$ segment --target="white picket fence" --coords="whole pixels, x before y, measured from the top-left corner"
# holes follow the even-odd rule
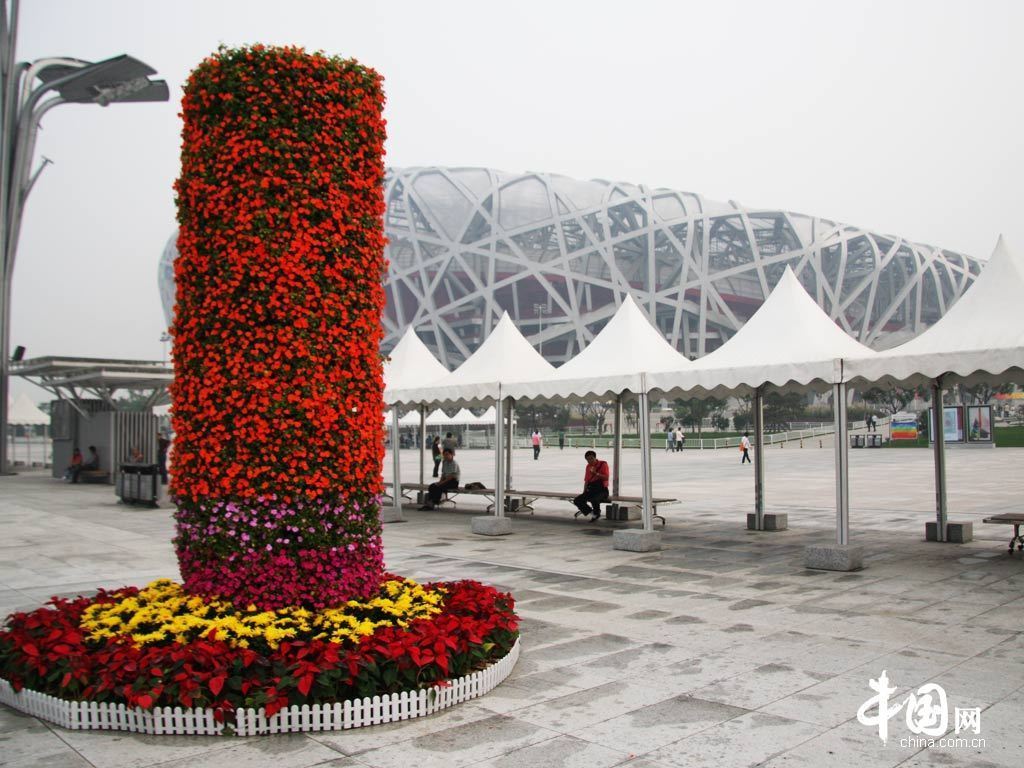
[[[212,710],[156,707],[148,711],[117,704],[68,701],[26,689],[16,693],[6,680],[0,679],[0,702],[25,713],[72,730],[119,730],[152,735],[223,735],[228,725],[233,725],[233,734],[241,736],[348,729],[409,719],[430,714],[488,693],[510,675],[520,655],[520,643],[518,639],[507,655],[486,669],[431,688],[320,705],[305,705],[286,708],[267,719],[264,709],[237,709],[233,723],[216,722]]]

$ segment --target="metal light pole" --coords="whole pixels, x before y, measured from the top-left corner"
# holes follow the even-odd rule
[[[169,90],[165,81],[148,79],[156,71],[142,62],[125,55],[94,63],[66,57],[50,57],[31,62],[15,62],[19,1],[12,0],[9,11],[7,0],[0,0],[0,473],[8,472],[7,440],[10,345],[11,288],[21,223],[25,202],[40,173],[50,161],[46,158],[35,171],[31,171],[37,133],[42,117],[55,106],[67,103],[107,105],[122,102],[168,101]]]
[[[167,362],[167,344],[173,339],[167,332],[163,332],[159,339],[162,345],[163,359],[163,363],[166,364]]]
[[[533,308],[535,313],[538,318],[538,322],[539,326],[538,333],[539,347],[538,351],[541,356],[543,356],[543,341],[542,337],[543,331],[543,316],[549,313],[549,310],[546,304],[540,303],[534,303]]]

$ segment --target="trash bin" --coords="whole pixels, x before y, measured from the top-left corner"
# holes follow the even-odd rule
[[[865,436],[857,434],[852,434],[849,436],[850,440],[850,448],[861,448],[865,447]]]
[[[117,493],[122,503],[129,504],[145,504],[156,508],[159,488],[159,465],[153,464],[122,463],[120,467],[120,475],[117,486]]]
[[[871,434],[867,436],[869,441],[868,443],[869,447],[876,448],[882,447],[883,443],[881,434]]]

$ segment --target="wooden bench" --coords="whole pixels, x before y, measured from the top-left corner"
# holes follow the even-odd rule
[[[447,503],[456,506],[455,497],[461,494],[482,496],[486,498],[490,501],[489,510],[493,508],[493,502],[494,490],[485,488],[481,489],[467,489],[461,486],[456,488],[446,490],[443,494],[440,504]],[[430,484],[412,483],[406,483],[402,482],[402,497],[412,503],[412,498],[408,495],[407,491],[415,491],[425,493],[429,488]],[[393,488],[393,483],[385,481],[384,486],[387,488]],[[393,499],[393,494],[384,494]]]
[[[1011,555],[1016,544],[1018,551],[1024,550],[1024,535],[1022,535],[1020,529],[1024,522],[1024,513],[1006,513],[984,518],[983,522],[989,524],[1013,525],[1013,534],[1008,546],[1009,551]]]
[[[83,470],[79,472],[78,481],[82,483],[105,484],[110,484],[110,472],[98,468],[93,470]]]
[[[526,510],[533,514],[534,510],[532,503],[540,499],[549,499],[573,502],[579,492],[505,490],[505,510],[511,514]],[[460,487],[446,491],[441,502],[456,506],[455,498],[460,495],[479,496],[488,500],[487,511],[493,512],[495,492],[492,488],[481,488],[467,489],[464,485]],[[678,503],[677,499],[666,497],[652,498],[653,519],[660,520],[663,528],[666,524],[666,517],[657,513],[657,506]],[[610,496],[601,503],[623,503],[638,506],[642,504],[642,497],[617,495]],[[412,499],[404,492],[407,490],[426,491],[430,485],[417,483],[402,483],[403,498]],[[518,507],[514,507],[511,502],[514,497],[523,501]],[[393,483],[385,482],[385,487],[392,487]]]

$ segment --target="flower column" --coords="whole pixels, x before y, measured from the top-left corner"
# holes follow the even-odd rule
[[[198,66],[184,88],[182,172],[176,186],[180,231],[175,276],[173,419],[176,435],[172,492],[178,506],[176,549],[186,590],[268,609],[292,605],[323,607],[370,595],[378,587],[383,569],[378,515],[383,447],[381,424],[383,382],[379,350],[383,302],[383,94],[379,75],[357,63],[295,49],[256,47],[221,51]]]

